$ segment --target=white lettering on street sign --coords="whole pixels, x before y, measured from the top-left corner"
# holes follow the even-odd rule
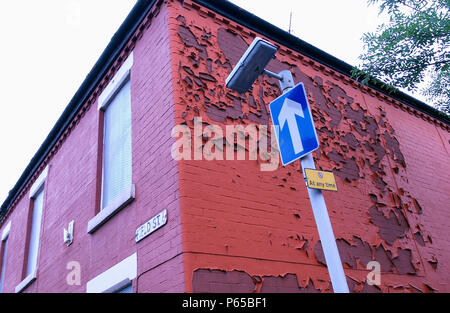
[[[152,218],[148,221],[136,229],[135,238],[136,242],[138,242],[146,237],[156,230],[160,228],[166,224],[167,222],[167,210],[165,209]]]

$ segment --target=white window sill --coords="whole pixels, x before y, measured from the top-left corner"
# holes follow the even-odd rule
[[[15,288],[15,293],[19,293],[21,292],[33,282],[36,278],[36,270],[35,270],[30,274],[18,284]]]
[[[87,232],[90,234],[94,233],[98,228],[102,225],[114,215],[134,200],[135,196],[135,185],[133,184],[127,189],[110,204],[106,207],[102,209],[99,213],[88,222]]]
[[[121,281],[117,283],[109,288],[103,291],[102,293],[115,293],[118,291],[131,284],[131,280],[128,278],[126,278]]]
[[[130,283],[134,279],[137,277],[137,254],[136,252],[131,255],[108,269],[87,282],[86,287],[86,293],[101,293],[116,292]]]

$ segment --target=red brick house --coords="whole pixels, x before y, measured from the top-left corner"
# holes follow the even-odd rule
[[[225,1],[179,0],[140,0],[131,11],[2,205],[0,213],[1,259],[1,292],[333,292],[304,182],[298,162],[282,167],[275,150],[268,149],[272,140],[268,104],[281,94],[277,81],[265,75],[260,76],[249,93],[239,94],[225,88],[225,79],[256,35],[279,46],[276,58],[267,65],[270,71],[291,70],[295,83],[304,82],[320,141],[320,148],[313,153],[317,168],[334,171],[339,191],[324,193],[350,292],[450,292],[450,254],[448,232],[450,225],[450,184],[449,180],[450,120],[429,106],[403,93],[388,94],[374,86],[359,86],[350,76],[351,66]],[[369,261],[377,261],[381,268],[380,283],[373,285],[367,283]],[[73,221],[73,230],[71,239],[69,225]],[[236,132],[229,136],[227,128]]]

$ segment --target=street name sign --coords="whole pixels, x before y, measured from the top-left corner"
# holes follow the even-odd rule
[[[135,235],[135,239],[136,243],[140,241],[155,231],[163,226],[167,223],[167,211],[165,208],[164,210],[160,212],[145,223],[136,229]]]
[[[269,104],[272,121],[275,131],[276,138],[278,143],[282,164],[285,166],[302,157],[314,151],[319,147],[319,143],[312,116],[303,83],[299,83],[293,88],[276,99]]]

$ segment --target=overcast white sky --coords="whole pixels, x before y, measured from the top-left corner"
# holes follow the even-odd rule
[[[0,203],[1,205],[36,152],[120,25],[137,0],[0,0],[0,36],[1,40],[0,59]],[[380,21],[377,7],[367,7],[366,0],[316,0],[312,1],[290,0],[233,0],[234,3],[277,26],[285,30],[289,29],[289,15],[292,10],[292,34],[352,65],[356,65],[363,46],[360,40],[363,33],[375,29]]]

